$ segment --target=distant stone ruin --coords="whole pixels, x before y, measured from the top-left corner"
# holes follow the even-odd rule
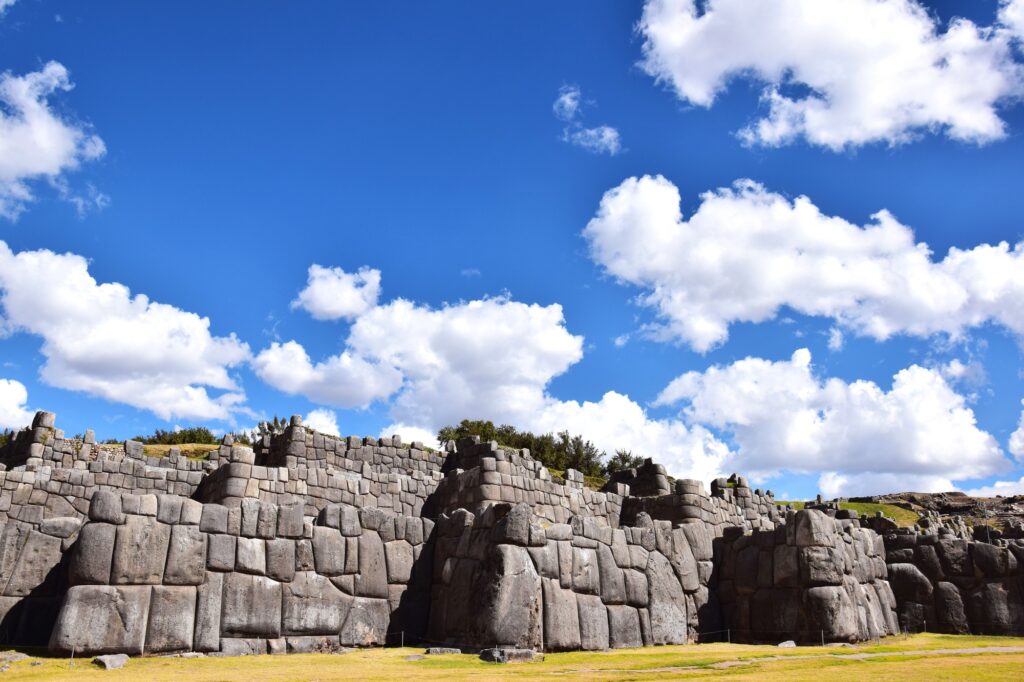
[[[616,475],[600,493],[584,487],[582,473],[570,470],[559,480],[525,451],[512,451],[473,438],[447,443],[441,453],[394,438],[335,438],[306,428],[296,416],[281,434],[265,437],[251,449],[227,441],[202,461],[189,460],[173,449],[163,458],[147,457],[137,441],[114,449],[98,446],[90,431],[83,440],[66,439],[51,413],[42,412],[0,452],[0,636],[6,644],[46,644],[54,653],[143,655],[188,652],[232,654],[306,652],[413,642],[474,650],[501,647],[546,651],[589,650],[709,641],[828,643],[871,640],[906,630],[1003,634],[1024,632],[1023,540],[973,541],[965,528],[898,529],[884,517],[864,519],[826,504],[798,512],[775,504],[771,493],[752,490],[742,476],[715,480],[708,495],[700,481],[670,479],[654,462]]]

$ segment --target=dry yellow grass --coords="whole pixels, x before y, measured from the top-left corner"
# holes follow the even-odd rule
[[[193,443],[189,444],[172,445],[152,444],[148,444],[143,447],[145,455],[153,457],[166,457],[171,448],[177,448],[183,456],[193,459],[205,459],[211,451],[218,449],[219,445],[213,444],[198,444]]]
[[[483,662],[473,655],[432,656],[417,660],[405,660],[423,651],[417,648],[360,650],[341,655],[322,654],[196,659],[166,658],[132,659],[121,671],[103,671],[81,659],[70,669],[68,659],[34,658],[13,663],[3,679],[34,680],[119,680],[212,682],[224,680],[293,680],[325,682],[329,680],[495,680],[499,679],[596,680],[706,680],[710,679],[787,681],[798,680],[1007,680],[1024,678],[1024,652],[947,653],[951,650],[984,647],[1024,647],[1024,638],[968,637],[921,635],[889,640],[880,645],[845,648],[801,647],[783,650],[776,647],[720,644],[663,647],[595,653],[548,654],[543,663],[498,666]],[[875,654],[879,657],[858,660],[850,654]],[[909,656],[898,652],[925,652]]]

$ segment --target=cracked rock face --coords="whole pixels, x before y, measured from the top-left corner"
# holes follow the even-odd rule
[[[614,477],[602,491],[589,490],[575,470],[558,480],[528,454],[467,438],[436,453],[396,438],[337,438],[306,429],[299,420],[250,448],[226,442],[205,461],[188,460],[172,449],[165,458],[146,457],[139,442],[113,448],[64,438],[51,414],[43,413],[0,452],[0,610],[10,641],[47,644],[54,653],[138,655],[172,653],[227,655],[323,651],[424,640],[451,648],[494,650],[493,660],[514,660],[525,651],[593,650],[684,643],[704,632],[729,629],[733,641],[853,642],[920,627],[949,632],[1009,632],[1024,625],[1020,568],[1024,544],[1002,540],[983,544],[936,526],[930,534],[898,532],[888,525],[826,510],[786,511],[740,476],[712,481],[710,495],[700,481],[672,480],[653,461]]]

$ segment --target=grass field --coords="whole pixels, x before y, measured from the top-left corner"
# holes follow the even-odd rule
[[[2,678],[6,680],[116,680],[213,682],[223,680],[285,680],[325,682],[329,680],[495,680],[499,679],[596,680],[625,680],[708,679],[790,681],[799,680],[1007,680],[1024,678],[1024,638],[923,635],[887,640],[881,644],[853,647],[801,647],[786,649],[770,646],[715,644],[658,647],[607,652],[547,654],[545,662],[502,666],[483,662],[471,654],[436,656],[406,660],[423,652],[417,648],[368,649],[346,653],[199,659],[159,658],[133,659],[120,671],[104,671],[81,659],[70,669],[68,659],[34,658],[13,663]]]
[[[840,508],[855,510],[862,516],[874,516],[876,512],[880,511],[886,516],[893,518],[900,527],[912,527],[919,521],[919,515],[915,512],[903,508],[895,505],[870,503],[840,502]]]
[[[148,444],[143,446],[144,454],[151,457],[165,457],[171,448],[178,448],[182,455],[190,459],[206,459],[210,452],[219,448],[218,444],[198,444],[193,443],[189,444],[172,445]]]
[[[880,510],[886,516],[894,519],[897,524],[902,527],[912,527],[917,523],[919,518],[918,514],[895,505],[887,504],[840,502],[840,509],[856,510],[860,516],[872,516]],[[793,506],[794,509],[804,509],[807,503],[802,501],[788,501],[776,500],[776,504]]]

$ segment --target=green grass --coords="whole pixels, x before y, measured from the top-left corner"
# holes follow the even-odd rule
[[[597,680],[731,679],[780,681],[820,680],[1018,680],[1024,667],[1024,653],[998,653],[993,651],[959,654],[945,653],[902,655],[898,653],[999,646],[1024,647],[1024,638],[923,635],[887,639],[880,645],[844,648],[798,647],[786,650],[771,646],[717,644],[653,647],[641,649],[547,654],[545,662],[502,666],[483,662],[473,654],[432,656],[416,660],[405,660],[424,651],[418,648],[367,649],[343,654],[322,654],[189,659],[155,657],[130,660],[122,670],[102,671],[85,660],[77,660],[71,668],[67,659],[33,658],[13,663],[3,676],[4,680],[143,680],[157,682],[218,682],[222,680],[296,680],[325,682],[329,680],[496,680],[500,679]],[[860,653],[893,654],[871,659],[839,658]]]
[[[848,509],[857,511],[860,516],[874,516],[876,512],[880,511],[886,516],[894,519],[897,524],[902,527],[912,527],[919,521],[919,515],[915,512],[903,508],[895,505],[886,504],[843,502],[839,504],[841,509]]]
[[[881,511],[886,516],[893,519],[899,527],[912,527],[919,521],[919,514],[896,505],[888,504],[841,502],[840,509],[856,510],[861,517],[873,517],[877,511]],[[805,508],[808,503],[801,501],[790,501],[776,500],[775,503],[779,505],[789,505],[798,510]]]
[[[594,491],[598,491],[607,483],[607,479],[597,476],[592,476],[584,475],[584,486]],[[565,470],[560,470],[547,467],[550,474],[555,477],[565,480]]]
[[[217,450],[220,446],[217,444],[199,444],[191,443],[178,445],[148,444],[143,446],[143,451],[146,456],[161,458],[167,456],[171,448],[178,448],[182,455],[190,459],[199,460],[205,460],[212,451]]]

